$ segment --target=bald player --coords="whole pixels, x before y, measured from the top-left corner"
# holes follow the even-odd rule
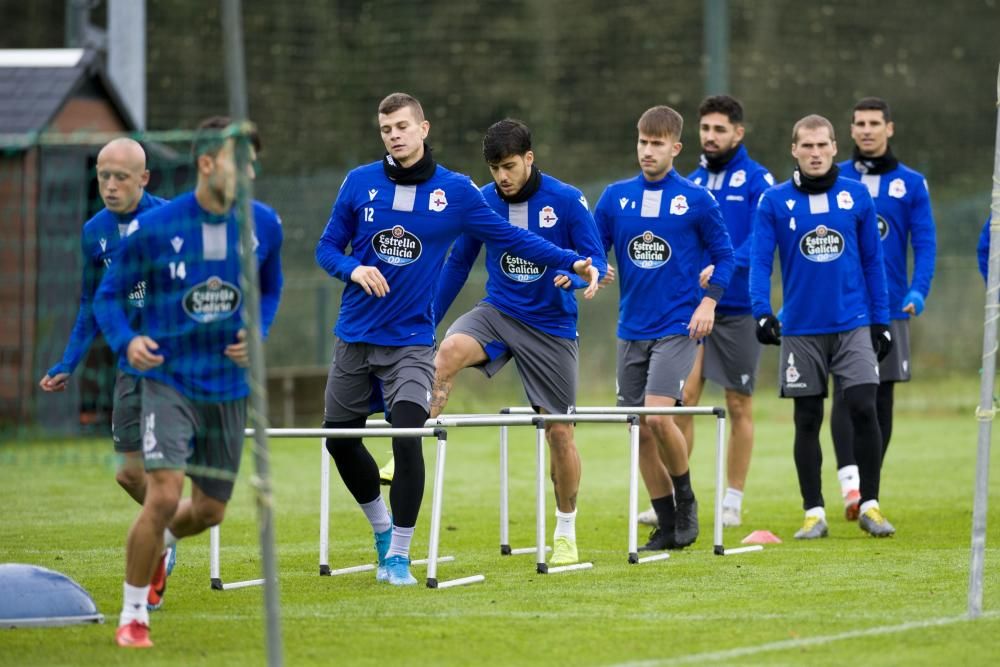
[[[132,139],[118,138],[105,145],[98,154],[96,169],[100,196],[106,206],[84,224],[82,238],[83,269],[79,312],[61,360],[48,371],[38,384],[46,392],[59,392],[65,390],[71,374],[87,352],[98,331],[98,325],[93,312],[93,299],[98,286],[130,222],[141,213],[161,205],[167,201],[144,192],[150,175],[146,167],[146,155],[141,145]],[[145,495],[145,479],[141,448],[140,418],[141,410],[139,378],[122,372],[128,360],[120,354],[113,399],[112,430],[115,450],[120,456],[115,478],[129,496],[141,505]],[[129,318],[134,322],[142,306],[145,295],[145,284],[140,282],[135,285],[129,295]]]

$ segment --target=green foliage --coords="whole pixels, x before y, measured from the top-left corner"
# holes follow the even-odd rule
[[[710,421],[699,421],[692,477],[701,502],[702,535],[694,548],[673,555],[668,561],[637,566],[626,564],[627,448],[622,427],[581,425],[576,432],[584,469],[577,526],[581,557],[594,563],[591,571],[545,576],[535,574],[531,556],[499,557],[497,545],[497,451],[495,429],[451,429],[445,486],[442,553],[457,556],[438,570],[442,579],[483,572],[484,584],[448,590],[396,589],[375,582],[372,573],[320,579],[317,574],[319,445],[313,441],[272,441],[283,624],[287,665],[483,665],[734,664],[887,665],[992,664],[1000,650],[1000,559],[995,548],[1000,511],[995,499],[989,516],[983,620],[834,640],[821,639],[849,632],[961,616],[966,610],[973,478],[977,424],[972,415],[977,389],[971,379],[899,387],[895,433],[883,476],[882,507],[899,531],[897,537],[876,542],[842,519],[829,439],[824,433],[830,538],[799,544],[790,538],[802,519],[792,456],[791,404],[764,391],[755,399],[756,445],[741,528],[725,531],[729,547],[753,529],[770,529],[786,541],[759,553],[720,558],[711,553],[713,454]],[[0,445],[0,495],[5,517],[0,524],[0,562],[29,562],[66,572],[90,591],[108,622],[102,626],[0,631],[0,665],[247,665],[264,663],[261,589],[208,590],[208,536],[183,540],[163,610],[152,615],[153,650],[137,654],[113,646],[113,631],[120,606],[124,535],[137,509],[115,485],[108,441]],[[227,582],[260,576],[249,456],[222,531],[222,576]],[[332,484],[331,565],[339,568],[373,559],[368,525],[335,475]],[[527,428],[512,436],[511,538],[515,546],[530,546],[534,534],[533,439]],[[427,442],[428,486],[413,553],[426,554],[434,448]],[[387,440],[369,444],[378,461],[388,454]],[[551,535],[553,504],[549,496],[547,522]],[[994,456],[992,479],[1000,473]]]

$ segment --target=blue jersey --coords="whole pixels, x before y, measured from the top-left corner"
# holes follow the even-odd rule
[[[918,292],[925,300],[929,292],[934,272],[936,251],[935,227],[926,180],[921,174],[901,164],[892,170],[881,174],[863,174],[852,160],[839,164],[843,177],[859,180],[866,185],[875,203],[879,232],[881,237],[888,289],[890,315],[892,319],[909,319],[910,315],[902,311],[905,297],[912,290]],[[908,245],[913,247],[914,257],[912,282],[908,277]]]
[[[750,158],[745,147],[740,145],[736,153],[720,172],[712,172],[703,164],[688,176],[689,180],[708,189],[719,203],[734,249],[735,270],[716,311],[721,314],[734,315],[745,315],[751,312],[749,289],[749,268],[752,222],[761,194],[776,182],[767,169]]]
[[[72,373],[88,350],[99,329],[93,310],[93,299],[106,267],[110,265],[114,253],[118,248],[130,221],[146,211],[164,204],[166,200],[144,192],[135,210],[128,213],[119,214],[104,208],[84,224],[81,242],[83,264],[80,305],[73,329],[61,360],[46,372],[51,377],[61,373]],[[141,307],[145,286],[140,283],[135,285],[128,298],[128,318],[135,325]],[[124,355],[119,355],[118,365],[123,369],[128,365]]]
[[[977,245],[977,256],[979,271],[986,282],[988,278],[988,267],[990,244],[990,222],[992,215],[986,219],[981,231]]]
[[[235,211],[225,215],[210,214],[199,205],[192,191],[144,214],[130,224],[129,233],[98,290],[94,310],[110,345],[121,354],[136,335],[148,335],[160,346],[156,353],[165,357],[162,365],[142,373],[128,366],[128,371],[170,385],[192,400],[218,402],[244,398],[249,392],[244,370],[223,354],[226,346],[237,342],[237,331],[243,327],[239,230]],[[276,314],[282,286],[280,255],[283,233],[276,212],[259,202],[253,202],[255,256],[258,261],[262,334],[266,336]],[[121,302],[129,286],[142,279],[146,284],[146,300],[139,329],[131,327]]]
[[[343,184],[316,250],[317,263],[329,274],[346,282],[334,334],[347,343],[362,342],[386,346],[434,345],[434,296],[448,248],[463,232],[530,261],[560,269],[572,270],[573,263],[582,258],[576,253],[559,248],[532,233],[513,226],[494,212],[468,177],[437,165],[433,177],[417,185],[397,185],[385,175],[381,161],[351,170]],[[367,295],[349,276],[360,265],[376,267],[388,282],[389,292],[382,298]]]
[[[841,176],[827,192],[812,195],[801,192],[789,180],[766,191],[761,200],[754,222],[751,256],[750,282],[753,316],[757,319],[773,312],[770,300],[771,277],[774,252],[777,247],[780,260],[783,286],[782,331],[789,335],[808,335],[842,332],[875,323],[889,324],[886,281],[874,204],[865,185]]]
[[[706,189],[691,182],[671,170],[663,179],[650,183],[642,175],[609,185],[600,197],[594,214],[606,250],[613,246],[617,257],[620,294],[618,337],[627,340],[649,340],[671,335],[688,335],[687,326],[702,297],[698,282],[706,252],[715,267],[706,295],[719,301],[728,284],[734,268],[733,249],[718,203]]]
[[[487,280],[485,301],[513,318],[552,335],[576,339],[577,305],[574,291],[553,286],[554,274],[568,274],[564,271],[549,272],[545,267],[488,244],[486,254]],[[606,273],[607,264],[594,221],[585,198],[579,190],[542,173],[539,188],[527,201],[509,204],[499,196],[493,182],[480,189],[488,204],[513,225],[533,232],[562,248],[572,249],[586,257],[591,257],[600,274]],[[435,321],[440,322],[464,284],[484,243],[468,234],[462,234],[454,245],[443,270],[435,303]],[[573,273],[568,272],[574,287],[586,287],[586,283]]]

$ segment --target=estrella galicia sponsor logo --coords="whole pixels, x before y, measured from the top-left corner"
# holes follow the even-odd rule
[[[205,281],[194,286],[186,293],[183,302],[184,309],[190,318],[200,323],[209,323],[226,319],[236,313],[241,303],[242,295],[238,287],[213,275]]]
[[[812,261],[821,263],[837,260],[844,252],[844,238],[839,232],[824,225],[818,225],[816,228],[806,233],[800,241],[800,250],[803,256]]]
[[[519,283],[529,283],[538,280],[545,272],[546,268],[538,265],[528,260],[514,256],[504,252],[499,259],[500,267],[505,276]]]
[[[640,268],[647,269],[653,269],[661,267],[670,260],[672,251],[668,242],[648,230],[630,240],[628,246],[628,254],[633,263]]]
[[[126,297],[130,306],[137,309],[143,308],[145,303],[146,289],[146,284],[143,279],[135,284]]]
[[[398,224],[389,229],[379,231],[372,238],[372,246],[379,259],[388,264],[396,266],[404,266],[412,263],[420,257],[422,250],[421,240]]]
[[[887,220],[881,215],[877,215],[877,226],[880,239],[884,241],[887,237],[889,233],[890,228]]]

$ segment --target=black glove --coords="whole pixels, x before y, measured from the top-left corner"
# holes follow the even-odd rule
[[[871,340],[879,362],[881,362],[891,351],[893,344],[889,326],[882,324],[872,324],[870,327]]]
[[[761,344],[770,345],[780,345],[781,339],[781,322],[772,314],[767,314],[757,320],[756,337]]]

